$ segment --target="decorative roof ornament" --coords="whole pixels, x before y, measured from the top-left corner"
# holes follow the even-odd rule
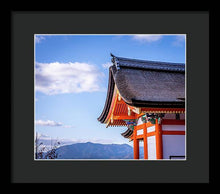
[[[150,122],[152,123],[150,124],[155,124],[156,123],[156,119],[158,119],[158,124],[161,124],[162,118],[163,118],[165,114],[161,113],[157,114],[152,113],[152,114],[147,113],[145,114],[146,116],[146,120]]]
[[[111,62],[112,60],[112,62],[115,66],[118,71],[120,69],[119,62],[117,57],[111,53],[110,54],[112,57]]]

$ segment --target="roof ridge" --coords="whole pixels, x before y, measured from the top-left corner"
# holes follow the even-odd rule
[[[118,68],[116,69],[120,69],[120,67],[131,68],[143,69],[147,69],[163,71],[170,71],[185,72],[185,64],[183,63],[181,63],[168,62],[156,61],[145,60],[126,58],[122,57],[118,57],[114,55],[111,52],[112,60],[113,64]]]
[[[150,60],[139,59],[133,58],[120,57],[116,56],[111,53],[109,54],[114,58],[121,60],[134,61],[141,62],[145,63],[143,62],[147,63],[145,62],[156,63],[164,64],[179,65],[185,65],[185,63],[171,62],[160,61]]]

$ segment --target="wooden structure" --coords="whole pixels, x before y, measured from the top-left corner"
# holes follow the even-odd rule
[[[111,54],[113,64],[109,69],[109,79],[107,95],[104,108],[98,119],[99,122],[106,124],[106,127],[113,126],[127,126],[127,129],[121,135],[133,142],[134,155],[134,159],[139,159],[139,142],[143,140],[144,154],[144,159],[181,159],[185,158],[185,74],[185,64],[179,63],[172,63],[132,59],[117,57]]]

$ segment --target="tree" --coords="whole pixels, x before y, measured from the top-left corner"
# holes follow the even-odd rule
[[[56,142],[52,144],[52,138],[51,141],[51,145],[49,150],[46,145],[43,144],[43,142],[40,142],[40,136],[39,138],[38,133],[36,133],[35,142],[35,159],[55,159],[59,156],[58,155],[56,152],[57,147],[60,145],[60,142],[56,140]]]
[[[59,156],[58,155],[56,152],[57,147],[60,145],[60,142],[56,141],[53,146],[52,145],[50,150],[46,152],[46,154],[44,158],[47,159],[55,159]]]

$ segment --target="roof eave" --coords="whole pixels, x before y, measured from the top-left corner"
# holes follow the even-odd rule
[[[114,88],[115,86],[113,77],[111,69],[111,66],[109,69],[109,74],[108,89],[106,99],[104,108],[101,114],[101,115],[96,119],[102,123],[104,123],[105,120],[108,114],[110,107],[113,94]]]
[[[185,108],[185,102],[168,102],[152,101],[141,101],[132,99],[132,101],[133,102],[129,103],[125,101],[125,103],[131,106],[138,107],[156,108]]]

